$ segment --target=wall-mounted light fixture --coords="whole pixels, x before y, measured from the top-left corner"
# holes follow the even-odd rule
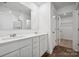
[[[52,16],[54,18],[57,16]]]
[[[9,10],[9,13],[12,14],[12,12],[13,11]]]
[[[67,15],[65,12],[64,15]]]

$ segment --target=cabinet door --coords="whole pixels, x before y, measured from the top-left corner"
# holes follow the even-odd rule
[[[21,57],[32,57],[32,45],[29,45],[25,47],[20,50]]]
[[[33,57],[39,57],[40,56],[39,53],[39,47],[35,48],[33,48]]]
[[[48,49],[48,35],[46,35],[44,36],[45,40],[45,51],[49,50]]]
[[[39,37],[34,37],[33,40],[33,57],[39,57],[40,56],[39,53]]]
[[[5,57],[19,57],[19,50],[15,51],[4,56]]]
[[[44,36],[40,36],[40,56],[42,56],[47,50],[47,38],[43,35]]]
[[[45,40],[41,40],[40,43],[40,56],[42,56],[45,52]]]

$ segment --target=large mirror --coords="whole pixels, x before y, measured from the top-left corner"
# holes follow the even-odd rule
[[[23,5],[18,2],[0,2],[0,30],[30,30],[31,28],[31,10],[27,7]]]

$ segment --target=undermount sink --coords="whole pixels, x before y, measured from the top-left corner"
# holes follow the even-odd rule
[[[6,40],[13,39],[12,37],[8,38],[2,38],[2,40]]]
[[[15,39],[13,40],[18,39],[25,37],[28,37],[32,35],[35,35],[33,34],[26,34],[28,35],[24,34],[19,35],[11,34],[10,35],[2,37],[0,37],[0,40],[12,40]]]
[[[15,39],[23,37],[21,34],[20,36],[10,37],[1,37],[1,40],[6,40]]]

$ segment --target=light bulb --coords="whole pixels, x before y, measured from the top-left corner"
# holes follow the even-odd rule
[[[10,9],[9,11],[10,15],[12,12]]]
[[[54,19],[56,16],[53,16]]]

